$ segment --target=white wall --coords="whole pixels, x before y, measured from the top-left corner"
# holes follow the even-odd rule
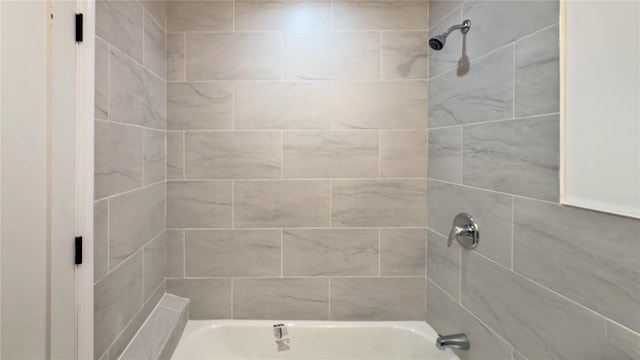
[[[0,91],[2,95],[0,149],[2,169],[0,184],[0,221],[2,225],[0,232],[1,246],[0,272],[1,278],[1,359],[41,359],[47,356],[47,239],[47,140],[47,29],[48,1],[0,1],[1,12],[1,84]]]
[[[565,153],[564,164],[565,174],[564,203],[571,205],[640,218],[640,65],[640,1],[568,1],[566,5],[565,78]]]

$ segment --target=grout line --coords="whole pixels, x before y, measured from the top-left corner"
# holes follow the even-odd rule
[[[330,277],[336,279],[381,279],[424,279],[424,276],[418,275],[411,276],[409,275],[390,275],[379,277],[375,275],[302,275],[290,275],[281,277],[277,274],[272,275],[253,276],[218,276],[190,277],[181,278],[171,277],[167,279],[192,280],[203,280],[240,279],[244,280],[251,279],[311,279],[328,278]]]
[[[110,199],[108,198],[106,199],[107,205],[107,269],[106,274],[108,275],[110,272],[110,220]],[[95,277],[94,279],[94,284],[95,282]]]
[[[437,182],[450,185],[458,186],[470,189],[492,193],[500,195],[512,196],[516,198],[526,199],[527,200],[540,202],[548,204],[557,205],[561,205],[557,202],[529,197],[521,195],[503,192],[490,189],[477,187],[466,184],[461,184],[439,179],[431,178],[427,178],[427,182]]]
[[[332,200],[333,198],[333,179],[329,179],[329,228],[333,228],[332,220],[333,208]]]
[[[183,249],[182,260],[183,264],[182,278],[186,278],[186,230],[183,230],[182,233],[182,245]]]
[[[380,228],[377,229],[378,237],[378,277],[381,277],[381,251],[382,253],[381,244],[381,232]]]
[[[137,124],[128,123],[116,121],[105,119],[96,118],[95,121],[98,122],[106,123],[111,124],[122,126],[126,126],[140,129],[144,130],[159,131],[165,131],[164,129],[145,126]]]
[[[511,265],[510,269],[514,272],[514,240],[515,234],[514,229],[515,227],[514,222],[515,202],[515,197],[511,195]]]
[[[184,230],[189,231],[218,231],[249,230],[281,230],[279,229],[288,230],[337,230],[335,231],[344,230],[367,230],[384,229],[388,229],[392,230],[397,229],[403,230],[412,229],[424,230],[424,227],[419,227],[413,226],[415,227],[338,227],[334,228],[326,227],[258,227],[251,227],[243,228],[245,227],[227,228],[223,227],[217,228],[166,228],[166,230],[175,231],[180,231]],[[435,232],[440,235],[442,234]]]
[[[511,77],[512,85],[512,118],[516,118],[516,98],[515,94],[516,78],[516,57],[515,42],[513,43],[512,52],[512,79]]]
[[[382,148],[382,130],[378,130],[378,179],[381,179],[381,166]]]
[[[146,185],[142,185],[138,187],[124,191],[120,193],[114,194],[97,199],[94,200],[94,202],[102,201],[102,200],[115,198],[120,196],[129,194],[138,191],[147,189],[160,184],[166,181],[167,180],[162,180]]]
[[[231,319],[234,319],[234,277],[230,278],[230,315]]]
[[[280,257],[281,267],[280,276],[281,278],[284,277],[284,248],[283,235],[284,229],[282,228],[280,232],[280,244],[281,248]]]
[[[182,161],[183,159],[182,168],[182,180],[186,180],[186,131],[183,131],[182,135],[183,139],[182,144]]]
[[[183,32],[183,67],[183,81],[187,81],[186,73],[187,61],[187,32]]]
[[[331,277],[328,277],[328,299],[327,303],[328,303],[327,309],[328,313],[327,319],[330,320],[331,320]]]
[[[214,178],[199,178],[177,179],[167,179],[168,182],[191,182],[195,181],[202,182],[227,182],[231,181],[242,182],[288,182],[323,182],[328,180],[339,181],[365,181],[367,180],[379,182],[392,181],[424,181],[428,179],[422,177],[404,178],[392,177],[394,178],[383,178],[379,179],[374,177],[370,178],[333,178],[324,177],[320,178],[286,178],[282,179],[278,178],[244,178],[232,179],[222,178],[218,179]]]
[[[233,229],[237,228],[235,226],[235,180],[232,180],[231,183],[231,198],[232,214],[231,212],[232,217],[231,228]]]

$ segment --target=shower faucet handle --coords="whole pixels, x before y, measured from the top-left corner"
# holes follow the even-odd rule
[[[450,232],[448,239],[447,246],[451,247],[454,239],[457,240],[460,245],[468,249],[473,249],[477,247],[479,242],[479,233],[478,226],[474,218],[470,214],[463,212],[457,215],[454,220],[452,229]]]

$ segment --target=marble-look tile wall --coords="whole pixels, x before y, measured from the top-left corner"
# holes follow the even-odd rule
[[[94,252],[95,294],[94,339],[95,359],[117,359],[165,292],[166,260],[165,206],[166,192],[165,129],[166,125],[165,26],[165,1],[117,0],[113,1],[99,0],[96,5],[95,134],[95,173]]]
[[[428,1],[324,1],[225,0],[221,1],[169,1],[167,5],[167,229],[168,292],[190,298],[190,318],[381,320],[425,320],[425,302],[427,92]]]
[[[559,205],[559,1],[430,1],[430,32],[436,33],[467,18],[472,20],[472,28],[465,38],[456,33],[449,35],[445,49],[429,54],[429,109],[427,318],[437,331],[443,333],[466,332],[471,341],[471,351],[458,353],[464,359],[640,359],[640,240],[640,221]],[[463,250],[460,246],[446,247],[446,239],[453,217],[463,210],[475,215],[481,230],[480,246],[474,251]]]

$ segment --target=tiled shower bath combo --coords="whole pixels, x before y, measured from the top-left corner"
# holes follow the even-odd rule
[[[286,0],[184,1],[96,1],[95,359],[135,358],[140,336],[157,336],[145,327],[155,313],[177,321],[188,314],[190,321],[229,319],[257,320],[426,321],[440,334],[466,333],[471,349],[455,351],[463,359],[640,359],[640,242],[626,234],[640,233],[638,220],[559,206],[559,1]],[[446,241],[455,215],[464,211],[473,215],[481,228],[480,246],[471,251]],[[470,18],[471,31],[450,33],[441,51],[429,50],[429,39]],[[175,348],[176,336],[165,332],[160,345]],[[189,300],[186,309],[169,305],[179,297]]]

